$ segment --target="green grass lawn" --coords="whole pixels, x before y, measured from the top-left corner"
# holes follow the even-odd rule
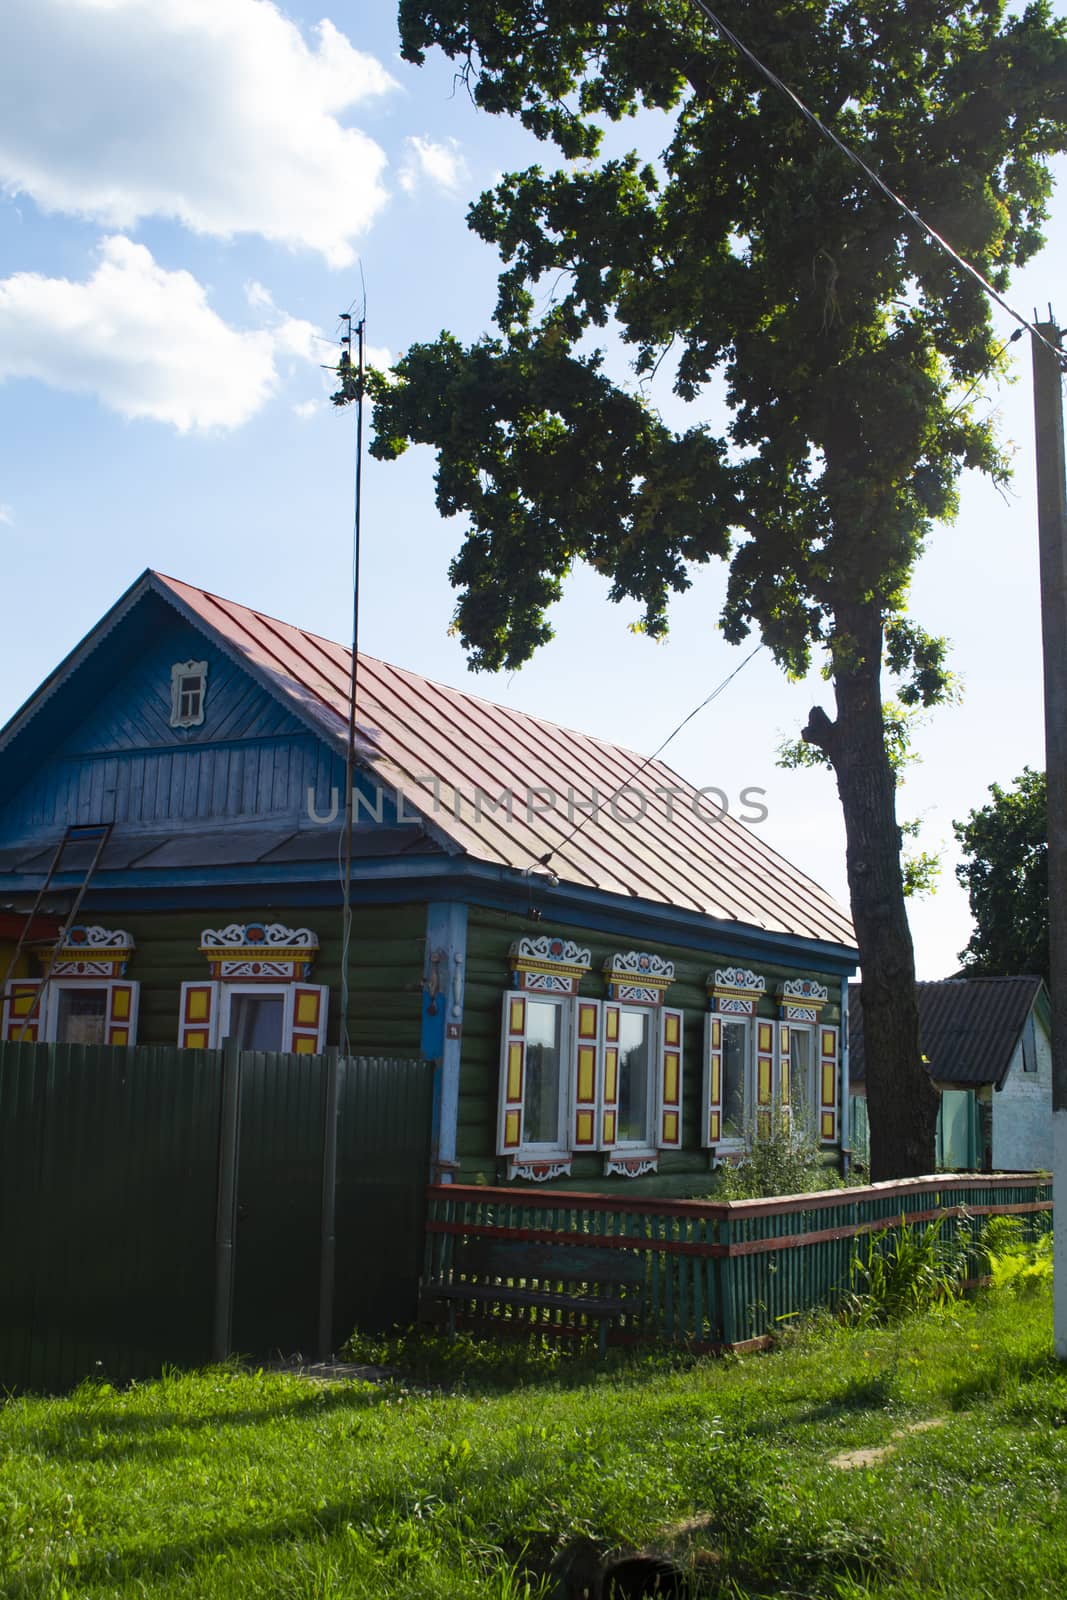
[[[1023,1301],[1003,1292],[889,1329],[819,1328],[766,1355],[672,1366],[663,1355],[617,1366],[529,1361],[521,1386],[471,1378],[465,1392],[429,1394],[413,1387],[319,1386],[288,1376],[215,1370],[117,1391],[97,1384],[64,1399],[18,1399],[0,1408],[0,1596],[232,1597],[519,1600],[520,1596],[581,1594],[558,1579],[560,1551],[650,1549],[670,1551],[687,1570],[693,1595],[778,1596],[1043,1600],[1067,1594],[1067,1376],[1052,1361],[1050,1297],[1044,1292]],[[837,1466],[841,1454],[890,1445],[868,1465]]]

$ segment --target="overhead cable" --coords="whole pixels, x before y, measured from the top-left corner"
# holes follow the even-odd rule
[[[808,121],[850,161],[940,249],[971,277],[1019,326],[1053,353],[1061,368],[1067,367],[1067,354],[1045,336],[1035,324],[1023,316],[985,277],[981,272],[954,249],[948,241],[894,190],[885,181],[867,162],[816,115],[787,84],[762,62],[712,10],[705,0],[692,0],[699,10],[725,40],[765,78],[767,82],[792,103],[804,118]]]
[[[764,647],[762,641],[702,701],[697,704],[640,765],[603,803],[604,807],[610,807],[659,756],[673,740],[699,713],[722,693],[744,668]],[[553,856],[565,848],[584,828],[599,808],[594,806],[560,843],[530,864],[548,867]]]

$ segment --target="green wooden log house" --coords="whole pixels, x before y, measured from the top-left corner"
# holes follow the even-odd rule
[[[361,655],[358,667],[351,936],[342,940],[343,802],[351,658],[347,648],[151,570],[141,576],[0,733],[0,894],[10,955],[34,905],[38,917],[3,985],[2,1037],[211,1047],[230,1037],[243,1047],[312,1053],[343,1044],[359,1055],[430,1058],[437,1064],[432,1179],[683,1197],[707,1192],[709,1170],[785,1108],[810,1123],[832,1163],[848,1148],[847,1046],[841,1028],[843,994],[858,957],[848,916],[826,893],[738,821],[657,761]],[[342,962],[349,980],[348,1019],[342,1019]]]

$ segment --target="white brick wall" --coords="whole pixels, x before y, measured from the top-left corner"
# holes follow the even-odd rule
[[[1051,1098],[1051,1042],[1039,1020],[1035,1019],[1037,1073],[1023,1073],[1022,1041],[1018,1044],[1003,1088],[992,1096],[993,1169],[1010,1170],[1051,1169],[1053,1160]]]

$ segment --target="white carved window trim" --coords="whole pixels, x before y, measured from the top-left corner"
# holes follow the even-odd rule
[[[103,976],[51,977],[36,1003],[32,1021],[27,1027],[13,1007],[15,995],[41,988],[41,979],[12,979],[5,987],[1,1036],[17,1040],[21,1037],[43,1043],[56,1043],[61,997],[65,993],[102,992],[105,996],[105,1019],[103,1044],[127,1046],[136,1043],[139,1003],[139,983],[128,979]]]
[[[500,1075],[501,1084],[497,1152],[507,1157],[512,1169],[536,1163],[565,1164],[568,1173],[571,1161],[570,1132],[577,999],[573,996],[509,989],[504,991]],[[529,1140],[526,1136],[526,1092],[528,1080],[528,1036],[524,1010],[521,1102],[508,1101],[506,1087],[509,1068],[509,1047],[514,1041],[508,1022],[510,1008],[517,1001],[527,1008],[530,1004],[551,1006],[560,1012],[560,1065],[555,1142]],[[505,1131],[508,1108],[521,1103],[522,1125],[519,1145],[508,1146]],[[513,1170],[509,1175],[536,1176],[530,1172],[519,1174]]]
[[[173,664],[171,671],[171,703],[170,726],[181,729],[199,726],[204,723],[207,688],[208,662],[190,660]],[[184,696],[196,693],[195,707],[183,706]],[[186,687],[186,681],[199,678],[199,687],[196,691]]]
[[[645,1004],[628,1004],[619,1002],[621,1040],[623,1015],[632,1013],[647,1020],[646,1102],[646,1137],[642,1140],[629,1141],[617,1138],[608,1153],[606,1166],[610,1167],[614,1155],[630,1159],[653,1160],[659,1155],[656,1143],[657,1123],[657,1097],[661,1048],[662,1012],[659,1007]],[[620,1057],[619,1070],[621,1096],[622,1064]]]
[[[790,1062],[788,1076],[788,1097],[781,1090],[781,1065],[785,1058],[784,1051],[779,1049],[779,1095],[791,1118],[795,1118],[798,1112],[804,1112],[804,1130],[817,1140],[819,1117],[819,1054],[816,1048],[818,1040],[818,1023],[780,1020],[777,1025],[780,1035],[783,1029],[788,1029]],[[806,1036],[808,1040],[808,1057],[806,1081],[799,1097],[792,1061],[792,1043],[796,1036]]]
[[[719,1116],[719,1138],[711,1139],[705,1125],[702,1143],[718,1152],[733,1154],[744,1151],[749,1145],[749,1130],[754,1124],[756,1082],[755,1015],[714,1011],[705,1014],[704,1039],[704,1067],[702,1097],[702,1118],[706,1125],[710,1108],[717,1108]],[[736,1134],[726,1134],[726,1118],[727,1114],[725,1028],[739,1026],[743,1031],[742,1094],[741,1131]],[[720,1081],[718,1099],[712,1099],[713,1056],[719,1055]],[[719,1024],[721,1042],[717,1052],[713,1050],[714,1023]]]

